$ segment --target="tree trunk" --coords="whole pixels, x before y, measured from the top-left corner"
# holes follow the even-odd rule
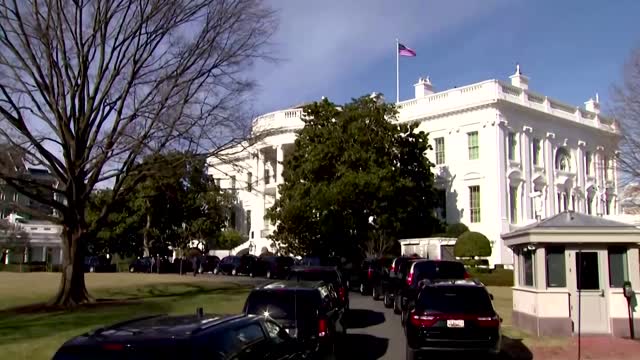
[[[151,214],[147,212],[146,223],[145,228],[143,234],[143,250],[144,252],[143,256],[145,257],[149,257],[150,255],[150,248],[149,233],[151,229]]]
[[[62,234],[63,246],[63,255],[61,279],[58,294],[51,300],[51,304],[67,307],[72,307],[77,305],[94,301],[86,289],[84,273],[84,263],[83,238],[86,232],[78,226],[74,229],[65,226]]]

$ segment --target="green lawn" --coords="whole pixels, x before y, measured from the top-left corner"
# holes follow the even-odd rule
[[[194,313],[197,307],[203,307],[207,313],[238,313],[249,290],[246,285],[220,282],[186,276],[139,274],[87,274],[87,284],[92,295],[101,301],[94,305],[71,311],[40,312],[34,311],[27,313],[10,309],[19,306],[45,301],[54,294],[59,280],[59,274],[43,273],[20,274],[16,273],[0,273],[0,359],[50,359],[57,348],[66,340],[91,329],[133,317],[161,313]]]

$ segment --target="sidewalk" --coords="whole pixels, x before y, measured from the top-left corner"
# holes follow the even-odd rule
[[[585,336],[581,338],[581,359],[598,360],[619,360],[640,359],[640,340],[633,340],[617,338],[605,336]],[[529,349],[533,355],[533,359],[555,360],[578,359],[578,340],[575,336],[566,347],[552,347],[536,346]]]

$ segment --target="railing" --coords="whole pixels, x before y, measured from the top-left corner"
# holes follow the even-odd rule
[[[276,130],[293,130],[301,128],[304,126],[302,119],[303,114],[301,109],[291,109],[287,110],[279,111],[263,115],[254,119],[253,124],[253,134],[258,133]]]

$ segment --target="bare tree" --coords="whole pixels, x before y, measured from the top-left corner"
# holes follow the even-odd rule
[[[620,152],[618,158],[618,163],[619,169],[624,176],[624,183],[640,181],[640,48],[633,51],[629,59],[624,68],[623,79],[621,83],[614,86],[613,91],[613,112],[616,119],[620,123],[622,130],[622,140],[620,144]]]
[[[138,165],[140,157],[173,149],[187,150],[193,153],[216,155],[238,142],[239,112],[253,84],[246,77],[246,72],[255,60],[268,58],[268,42],[276,27],[275,13],[260,0],[0,0],[0,142],[19,149],[31,165],[45,168],[57,179],[57,186],[42,184],[20,174],[8,163],[0,164],[0,178],[19,191],[37,201],[54,208],[61,216],[50,219],[63,225],[63,261],[61,285],[51,304],[71,306],[92,300],[86,289],[83,271],[83,248],[91,233],[103,223],[114,200],[125,197],[137,183],[154,172]],[[100,183],[108,183],[113,189],[111,200],[106,203],[95,223],[87,224],[85,210],[92,190]],[[42,195],[46,193],[56,195],[54,199]]]
[[[361,249],[366,257],[377,258],[381,257],[388,253],[393,247],[393,240],[384,235],[384,233],[378,230],[374,230],[370,232],[369,238],[362,244]]]

